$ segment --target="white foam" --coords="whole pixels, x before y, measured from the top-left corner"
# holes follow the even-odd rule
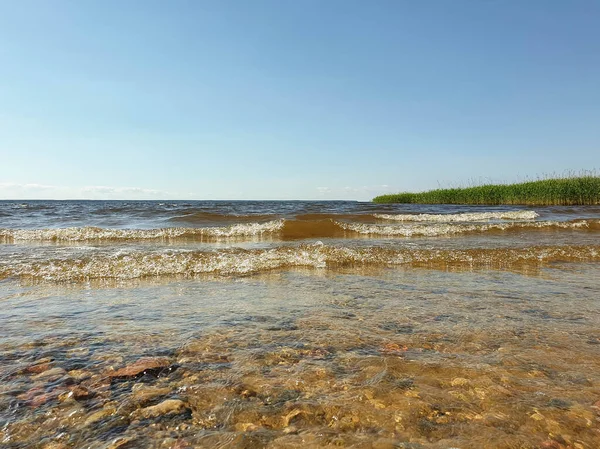
[[[588,221],[569,222],[565,222],[543,221],[545,222],[515,222],[468,224],[448,224],[444,223],[428,224],[394,225],[380,225],[336,222],[343,229],[365,235],[390,236],[402,236],[406,237],[419,236],[440,236],[471,232],[482,232],[495,230],[524,229],[556,228],[575,229],[589,226]]]
[[[330,246],[317,244],[274,248],[266,250],[254,250],[196,251],[190,252],[170,251],[166,252],[142,251],[118,252],[81,259],[12,262],[8,264],[0,264],[0,277],[16,276],[54,281],[82,281],[92,279],[133,279],[154,276],[193,276],[210,273],[220,275],[242,275],[292,267],[326,268],[351,265],[392,265],[441,266],[456,264],[471,267],[509,267],[513,264],[529,263],[538,264],[554,260],[596,261],[600,256],[599,246],[575,247],[536,247],[505,249],[440,250],[430,249],[418,250],[411,249],[357,248]]]
[[[535,211],[525,210],[519,211],[485,212],[450,214],[374,214],[374,217],[385,220],[404,221],[409,221],[446,222],[466,222],[496,220],[532,220],[539,216]]]
[[[279,231],[283,226],[284,220],[276,220],[263,223],[257,223],[237,224],[225,227],[187,228],[178,227],[172,228],[148,229],[112,229],[92,227],[79,227],[48,229],[0,229],[0,239],[16,241],[86,241],[109,240],[136,240],[159,239],[172,239],[182,237],[204,236],[220,238],[243,236],[256,236]]]

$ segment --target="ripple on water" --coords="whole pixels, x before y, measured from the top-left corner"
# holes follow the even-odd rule
[[[383,447],[464,448],[497,447],[597,447],[600,441],[596,424],[600,414],[600,361],[596,342],[600,340],[597,265],[579,265],[545,270],[542,276],[530,277],[508,272],[459,273],[393,269],[371,275],[291,272],[253,278],[151,282],[92,289],[82,286],[0,284],[11,296],[3,301],[0,355],[0,438],[5,447],[99,447],[319,447],[369,444]]]

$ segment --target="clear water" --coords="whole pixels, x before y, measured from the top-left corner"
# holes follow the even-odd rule
[[[507,208],[377,205],[366,203],[308,203],[0,202],[0,226],[4,236],[0,254],[0,440],[5,448],[363,447],[374,448],[600,448],[600,282],[597,208]],[[419,227],[428,231],[418,234],[364,233],[332,229],[331,222],[360,226]],[[150,237],[133,232],[181,229],[201,229],[200,234]],[[457,214],[508,212],[536,212],[537,217],[478,217]],[[376,218],[377,214],[433,214],[415,221]],[[284,219],[280,228],[266,232],[248,231],[255,225]],[[226,235],[202,234],[202,229],[239,227],[240,233]]]

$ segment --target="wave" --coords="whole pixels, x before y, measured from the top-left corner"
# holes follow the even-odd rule
[[[94,241],[131,240],[184,239],[192,239],[206,237],[211,238],[221,238],[255,236],[276,232],[283,227],[283,219],[262,223],[239,224],[223,227],[187,228],[178,227],[153,229],[112,229],[92,227],[81,227],[46,229],[0,229],[0,241],[11,243],[22,241],[66,241],[71,242]]]
[[[86,242],[137,240],[173,240],[216,241],[223,239],[237,239],[265,237],[287,241],[294,240],[328,238],[387,237],[431,237],[473,233],[549,230],[555,229],[600,231],[600,220],[575,220],[566,222],[548,221],[526,222],[476,223],[419,223],[384,225],[376,224],[335,221],[331,219],[313,220],[289,220],[282,219],[259,223],[240,223],[228,226],[195,228],[175,227],[152,229],[117,229],[90,227],[58,228],[50,229],[0,229],[0,243],[14,243],[31,241],[52,242]]]
[[[467,222],[476,221],[499,220],[532,220],[540,216],[535,211],[525,210],[519,211],[484,212],[470,213],[446,214],[373,214],[375,218],[387,220],[405,221],[450,222]]]
[[[9,265],[0,266],[0,278],[12,277],[74,282],[95,279],[131,279],[161,276],[177,276],[192,277],[203,274],[230,275],[243,275],[297,267],[321,269],[363,266],[405,266],[441,269],[523,269],[527,267],[539,267],[555,262],[600,262],[600,246],[543,246],[523,248],[461,249],[391,249],[378,247],[356,248],[333,246],[317,243],[311,245],[287,246],[270,249],[232,249],[216,251],[144,251],[120,252],[75,259],[57,259],[34,262],[13,262]]]
[[[362,224],[350,223],[338,223],[339,226],[346,230],[365,235],[388,237],[400,236],[402,237],[425,236],[431,237],[467,233],[479,233],[495,231],[534,230],[553,229],[600,229],[600,220],[577,220],[568,222],[545,221],[537,222],[513,222],[481,224],[445,224],[391,225]]]

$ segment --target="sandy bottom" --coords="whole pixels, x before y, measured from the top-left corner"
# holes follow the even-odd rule
[[[0,282],[0,440],[3,448],[254,448],[352,447],[357,448],[600,448],[600,272],[598,264],[571,264],[543,270],[532,275],[496,271],[455,273],[416,269],[357,272],[292,271],[257,277],[219,279],[143,281],[125,284],[74,286],[44,284],[25,286],[13,281]]]

